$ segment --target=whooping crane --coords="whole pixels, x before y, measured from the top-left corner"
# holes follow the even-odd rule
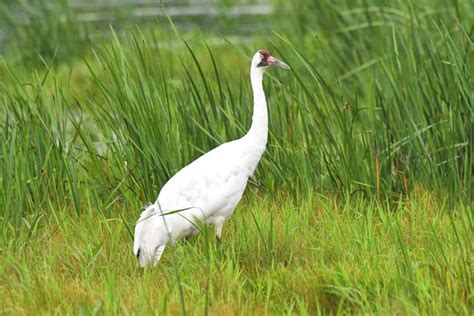
[[[268,130],[268,117],[266,100],[262,82],[264,73],[266,69],[273,66],[290,69],[288,65],[274,58],[268,50],[259,50],[252,58],[250,74],[254,100],[252,123],[249,131],[242,138],[222,144],[197,159],[179,171],[163,186],[156,202],[144,209],[135,227],[134,246],[134,253],[143,268],[150,263],[157,264],[168,242],[173,241],[182,236],[188,236],[196,233],[195,221],[200,220],[216,226],[216,236],[220,240],[224,221],[232,214],[242,196],[247,184],[248,179],[253,173],[266,147]]]

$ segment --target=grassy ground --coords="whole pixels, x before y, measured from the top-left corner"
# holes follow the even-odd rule
[[[428,192],[420,191],[414,196],[392,205],[375,203],[358,198],[343,201],[323,196],[308,197],[299,205],[284,195],[259,197],[256,193],[250,193],[227,226],[222,244],[217,246],[210,231],[188,242],[182,240],[174,247],[168,248],[159,267],[141,270],[131,252],[131,239],[126,222],[119,218],[107,218],[99,210],[89,209],[79,217],[62,210],[57,210],[51,218],[42,217],[28,230],[24,230],[14,239],[8,238],[14,227],[2,230],[3,257],[0,270],[5,282],[0,290],[0,302],[4,312],[25,314],[63,312],[136,313],[181,312],[179,291],[181,291],[188,314],[202,313],[206,310],[211,314],[292,313],[302,313],[350,311],[359,313],[400,314],[469,314],[473,298],[470,289],[472,245],[469,234],[472,219],[465,208],[449,209]],[[177,288],[176,273],[178,271],[181,288]]]
[[[369,314],[471,314],[474,308],[473,287],[473,139],[472,40],[474,9],[469,1],[324,1],[278,2],[268,30],[247,37],[244,43],[226,39],[216,32],[183,32],[168,23],[149,30],[128,27],[96,36],[93,43],[83,36],[90,26],[74,24],[74,10],[62,10],[67,1],[58,1],[54,9],[38,14],[23,1],[19,7],[38,31],[33,42],[30,28],[14,19],[1,19],[11,27],[0,68],[0,311],[9,314],[118,314],[197,313],[220,314],[346,313]],[[167,248],[159,267],[141,270],[132,253],[132,232],[142,206],[155,199],[163,183],[179,169],[214,146],[243,135],[250,125],[252,98],[248,77],[249,58],[258,48],[267,48],[293,67],[291,72],[270,71],[265,79],[270,118],[269,146],[239,207],[224,228],[224,241],[217,246],[210,228],[203,226],[201,235]],[[12,9],[7,2],[0,4],[3,14]]]

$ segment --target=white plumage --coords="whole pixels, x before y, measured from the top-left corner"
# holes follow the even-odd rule
[[[264,71],[270,66],[276,66],[289,69],[289,66],[276,59],[266,50],[260,50],[254,55],[251,65],[251,81],[254,97],[254,107],[251,127],[247,134],[240,139],[225,143],[215,148],[197,159],[174,175],[163,187],[156,202],[145,209],[142,213],[135,228],[134,253],[143,268],[149,263],[157,264],[168,242],[173,241],[182,236],[187,236],[196,233],[196,227],[194,223],[199,220],[216,225],[216,235],[220,240],[223,223],[233,212],[241,198],[246,187],[248,179],[253,173],[264,151],[267,142],[268,126],[267,106],[262,83]]]

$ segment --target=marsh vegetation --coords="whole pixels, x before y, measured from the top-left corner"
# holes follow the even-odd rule
[[[55,313],[88,314],[133,313],[279,314],[288,313],[472,314],[473,194],[473,35],[474,6],[468,1],[296,1],[273,1],[268,14],[245,17],[251,28],[232,32],[236,22],[231,15],[213,15],[209,28],[198,30],[164,15],[143,26],[133,21],[98,27],[77,19],[78,10],[65,1],[49,1],[49,6],[35,7],[27,1],[1,2],[4,37],[0,67],[0,311],[13,314]],[[292,72],[272,72],[265,83],[269,109],[269,145],[242,201],[224,231],[222,246],[216,246],[211,230],[203,225],[201,234],[189,242],[181,241],[165,253],[158,267],[141,270],[132,253],[132,231],[143,204],[154,200],[164,182],[183,166],[213,147],[244,134],[251,122],[252,97],[248,72],[250,56],[259,48],[267,48],[291,65]],[[224,14],[229,6],[222,4]]]

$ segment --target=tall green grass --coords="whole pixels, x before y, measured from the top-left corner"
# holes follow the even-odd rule
[[[472,200],[472,148],[468,145],[472,137],[472,53],[472,23],[474,19],[472,3],[464,2],[451,2],[443,1],[431,2],[379,1],[375,4],[362,1],[339,1],[336,5],[328,1],[304,1],[297,6],[305,5],[305,10],[293,8],[299,23],[285,26],[291,39],[295,32],[300,36],[290,44],[308,72],[312,74],[315,82],[319,81],[329,103],[320,101],[314,88],[318,84],[307,84],[304,78],[304,90],[313,106],[322,108],[332,124],[323,127],[321,131],[327,140],[332,134],[339,139],[329,146],[340,163],[334,163],[332,172],[346,188],[357,182],[377,187],[377,174],[380,174],[380,190],[400,192],[407,192],[404,183],[413,184],[414,180],[430,187]],[[374,170],[376,156],[379,160],[380,170]],[[349,157],[364,157],[364,159],[353,159]]]
[[[294,67],[291,73],[270,72],[266,88],[268,97],[271,135],[268,150],[255,178],[257,186],[270,191],[283,190],[298,194],[316,189],[351,194],[357,192],[382,198],[407,194],[419,185],[463,201],[472,201],[472,150],[469,146],[472,135],[472,97],[469,50],[472,43],[461,24],[450,25],[424,17],[422,12],[406,12],[407,18],[401,21],[387,20],[383,30],[346,26],[335,33],[322,31],[303,45],[284,34],[275,34],[267,45]],[[116,178],[123,178],[126,172],[130,172],[129,185],[147,196],[153,193],[178,169],[202,153],[227,140],[241,137],[250,125],[252,102],[246,62],[255,49],[229,47],[214,49],[203,42],[192,45],[182,39],[180,50],[160,45],[154,36],[135,33],[123,40],[118,39],[96,52],[96,63],[100,65],[100,72],[90,67],[100,95],[90,102],[88,111],[107,138],[114,140],[110,145]],[[347,37],[352,34],[350,45],[357,48],[358,57],[343,67],[339,64],[347,54]],[[130,168],[124,169],[125,160]],[[125,126],[121,131],[115,126]]]
[[[80,172],[72,154],[74,139],[78,137],[68,126],[69,115],[62,91],[58,82],[54,82],[51,90],[44,88],[48,73],[40,76],[37,72],[32,74],[33,83],[21,84],[15,76],[11,68],[10,73],[5,77],[12,81],[12,86],[9,90],[5,85],[1,85],[3,92],[1,102],[6,112],[2,119],[2,123],[0,131],[0,167],[1,171],[0,184],[2,191],[0,202],[0,206],[4,220],[16,219],[16,226],[21,218],[27,222],[30,214],[34,214],[35,222],[38,217],[50,212],[55,207],[70,205],[79,213],[81,200],[78,190],[81,180]]]

